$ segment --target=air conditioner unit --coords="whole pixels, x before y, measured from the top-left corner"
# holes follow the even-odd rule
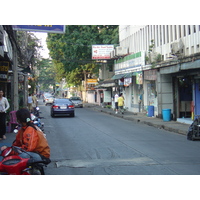
[[[128,54],[128,48],[126,47],[121,47],[119,46],[115,48],[116,57],[117,56],[122,56]]]
[[[179,55],[184,53],[184,45],[182,41],[183,40],[179,40],[179,42],[175,42],[171,44],[171,54],[174,55]]]

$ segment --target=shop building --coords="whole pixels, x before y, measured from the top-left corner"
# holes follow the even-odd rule
[[[123,25],[119,27],[119,32],[120,48],[126,50],[123,55],[119,56],[118,51],[119,47],[114,50],[112,58],[115,59],[115,73],[113,79],[124,82],[121,88],[125,97],[125,104],[129,109],[130,111],[137,112],[148,109],[149,105],[153,107],[153,116],[162,117],[162,109],[170,109],[172,119],[176,120],[179,118],[194,118],[194,116],[200,114],[200,103],[199,99],[200,95],[200,43],[200,25],[135,25]],[[132,61],[130,57],[141,55],[140,59],[132,58]],[[126,82],[127,82],[130,77],[128,87]],[[141,80],[138,82],[139,76]]]

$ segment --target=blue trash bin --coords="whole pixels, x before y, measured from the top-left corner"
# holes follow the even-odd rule
[[[163,117],[163,121],[170,121],[171,119],[171,109],[163,109],[162,112]]]
[[[148,115],[146,116],[150,117],[153,117],[154,115],[154,106],[148,106]]]

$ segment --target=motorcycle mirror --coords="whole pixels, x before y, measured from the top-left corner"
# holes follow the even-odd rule
[[[36,110],[39,110],[39,107],[36,107]]]
[[[14,129],[13,131],[16,135],[18,133],[18,129]]]

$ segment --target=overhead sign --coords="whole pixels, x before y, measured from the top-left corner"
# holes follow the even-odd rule
[[[55,33],[65,33],[65,25],[12,25],[13,29],[13,30],[28,31],[44,32]]]
[[[110,53],[114,50],[114,45],[92,45],[92,59],[108,59],[112,58],[110,57]]]

